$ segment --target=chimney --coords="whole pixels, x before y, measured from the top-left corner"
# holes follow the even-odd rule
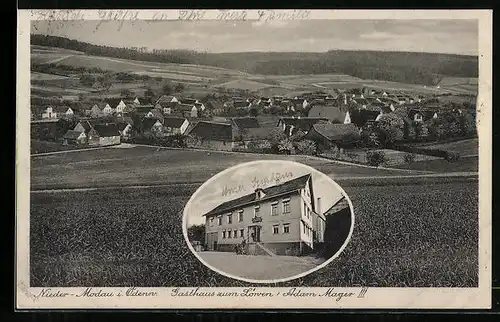
[[[323,214],[321,206],[321,199],[319,196],[317,199],[316,206],[316,210],[315,208],[317,214],[323,215]]]

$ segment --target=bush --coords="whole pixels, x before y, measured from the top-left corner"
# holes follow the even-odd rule
[[[386,162],[386,160],[385,153],[382,151],[368,151],[367,154],[367,158],[368,164],[373,166],[377,166],[377,167]]]
[[[412,153],[408,153],[403,156],[403,158],[405,163],[409,165],[413,163],[415,161],[416,155]]]
[[[295,143],[295,150],[298,154],[311,155],[315,155],[317,147],[315,142],[310,140],[302,140]]]

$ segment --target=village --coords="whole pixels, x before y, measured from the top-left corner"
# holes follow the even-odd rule
[[[414,147],[415,143],[447,141],[475,137],[475,103],[465,100],[461,104],[446,100],[447,96],[427,95],[413,95],[402,92],[393,92],[364,87],[338,90],[307,92],[282,96],[260,97],[246,93],[235,92],[223,95],[207,95],[201,99],[174,94],[151,97],[122,97],[107,98],[96,102],[90,102],[79,109],[68,106],[47,105],[31,111],[32,141],[59,143],[62,149],[106,146],[127,143],[158,145],[168,147],[261,153],[321,155],[325,157],[375,165],[384,163],[397,164],[442,157],[452,162],[460,156],[440,151],[428,151]],[[46,153],[35,149],[34,153]],[[405,153],[390,153],[398,150]]]

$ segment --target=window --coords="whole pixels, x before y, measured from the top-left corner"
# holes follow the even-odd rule
[[[232,214],[228,214],[227,217],[227,222],[228,224],[232,224]]]
[[[271,215],[276,216],[274,215],[278,215],[278,202],[275,202],[271,204]]]
[[[218,221],[218,225],[222,225],[222,216],[219,216],[217,217]]]
[[[229,230],[227,232],[228,237],[227,235],[227,238],[231,238],[231,232],[233,231]]]
[[[260,206],[255,206],[254,211],[254,215],[255,217],[259,216],[260,212]]]
[[[222,238],[225,239],[226,237],[226,232],[224,229],[222,232]]]
[[[306,233],[306,227],[304,222],[301,222],[303,227],[303,233]]]
[[[214,220],[214,219],[212,216],[209,220],[209,226],[213,226]]]
[[[279,225],[273,225],[273,234],[278,234],[279,232]]]
[[[239,222],[243,222],[243,210],[240,210],[238,213],[238,220]]]
[[[290,226],[287,222],[287,224],[283,224],[283,233],[288,234],[290,233]]]
[[[244,229],[240,229],[240,237],[242,237],[243,239],[244,235]]]
[[[287,200],[283,200],[283,213],[285,214],[290,213],[290,201],[289,199]]]
[[[233,238],[238,238],[238,233],[236,229],[233,231]]]

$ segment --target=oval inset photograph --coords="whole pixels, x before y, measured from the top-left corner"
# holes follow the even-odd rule
[[[328,176],[306,165],[289,161],[255,161],[237,165],[218,173],[203,184],[191,197],[184,210],[183,219],[184,236],[190,249],[203,264],[215,271],[228,277],[253,283],[268,283],[283,282],[304,276],[326,265],[337,257],[346,246],[352,234],[354,223],[354,215],[351,201],[342,188]]]

